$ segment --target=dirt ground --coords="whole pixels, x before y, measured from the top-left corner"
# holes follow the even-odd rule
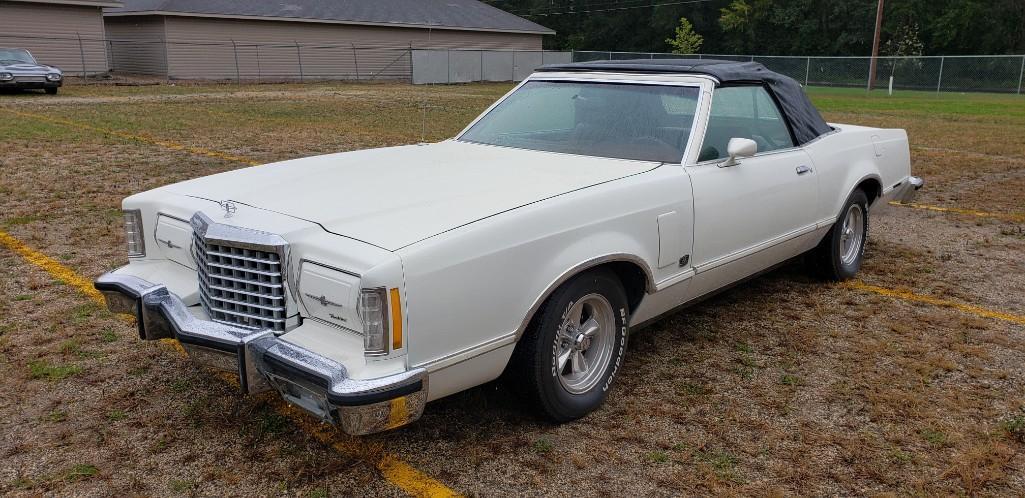
[[[133,324],[110,314],[79,290],[0,244],[0,410],[0,493],[7,495],[402,496],[410,489],[381,461],[399,461],[460,494],[476,496],[889,495],[1025,496],[1025,98],[1012,96],[900,94],[892,98],[849,91],[822,91],[811,94],[830,121],[908,129],[916,172],[928,182],[917,203],[950,211],[890,206],[873,209],[870,246],[860,280],[844,286],[809,279],[798,265],[785,267],[636,333],[613,395],[601,410],[580,421],[558,426],[540,421],[500,384],[486,385],[430,404],[420,422],[393,432],[351,439],[283,407],[271,397],[239,397],[231,385],[195,367],[170,344],[139,342]],[[0,95],[0,230],[88,279],[125,263],[120,201],[126,195],[184,179],[286,158],[447,138],[510,88],[503,84],[422,87],[394,84],[230,85],[66,87],[60,96]]]

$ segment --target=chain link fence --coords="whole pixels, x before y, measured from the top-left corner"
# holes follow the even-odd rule
[[[1001,56],[934,56],[912,57],[879,57],[876,78],[872,86],[876,88],[888,88],[892,76],[894,89],[945,92],[963,92],[1022,93],[1025,74],[1025,55]],[[592,51],[576,51],[573,61],[680,58],[717,59],[759,62],[771,70],[787,75],[808,86],[864,88],[869,87],[871,57],[811,57],[697,54],[685,55],[653,53]]]
[[[28,48],[41,63],[60,67],[69,76],[89,77],[109,74],[146,76],[176,80],[227,80],[241,82],[348,80],[369,81],[380,80],[407,81],[415,84],[456,83],[479,81],[520,81],[544,64],[571,62],[572,52],[418,47],[411,44],[390,46],[364,46],[352,43],[266,42],[238,41],[198,41],[72,37],[42,37],[0,34],[0,46]]]
[[[760,62],[770,69],[790,76],[807,86],[865,88],[869,86],[871,57],[814,57],[700,54],[686,55],[640,52],[580,51],[570,52],[401,46],[364,46],[348,43],[343,44],[291,42],[208,41],[96,38],[77,36],[16,36],[0,33],[0,46],[28,48],[43,63],[60,67],[69,75],[85,77],[112,73],[187,80],[278,81],[353,80],[401,80],[416,84],[485,81],[520,81],[541,65],[579,61],[680,58],[709,58]],[[944,92],[967,92],[1022,93],[1025,76],[1025,55],[988,56],[879,57],[874,88],[888,88],[892,76],[893,89]]]

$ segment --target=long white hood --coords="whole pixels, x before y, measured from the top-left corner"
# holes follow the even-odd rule
[[[164,188],[169,192],[217,201],[228,200],[318,223],[331,232],[363,241],[388,250],[396,250],[451,229],[509,210],[558,195],[653,169],[658,163],[586,157],[448,141],[435,144],[405,146],[325,155],[248,168],[175,184]]]

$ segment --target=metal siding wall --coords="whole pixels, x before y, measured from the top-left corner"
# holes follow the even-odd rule
[[[414,84],[422,84],[448,82],[448,56],[446,51],[414,50],[412,54],[412,64],[415,69],[412,79]]]
[[[512,74],[512,69],[514,62],[514,56],[513,52],[485,52],[483,62],[483,80],[497,82],[506,81],[510,81]]]
[[[481,64],[482,58],[482,51],[448,51],[448,79],[450,83],[464,83],[481,80],[482,72]]]
[[[413,49],[413,84],[460,83],[479,81],[519,81],[527,77],[543,64],[571,61],[573,53],[569,52],[545,52],[469,50],[419,50]]]
[[[70,75],[78,75],[84,71],[89,74],[105,73],[109,70],[101,8],[97,7],[12,2],[0,1],[0,46],[12,46],[28,49],[41,63],[57,66]]]
[[[235,45],[239,54],[237,76],[246,79],[340,79],[349,78],[406,79],[411,78],[410,47],[541,50],[541,35],[533,35],[444,30],[379,27],[299,22],[233,20],[167,16],[165,21],[168,43],[168,60],[171,77],[185,79],[236,79]]]
[[[109,42],[111,66],[114,71],[125,73],[163,76],[167,74],[165,62],[164,27],[163,18],[156,16],[127,18],[111,17],[104,18]]]
[[[522,81],[532,74],[534,70],[542,65],[542,57],[541,52],[514,52],[513,81]]]

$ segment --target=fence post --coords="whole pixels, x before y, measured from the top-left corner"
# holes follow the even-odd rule
[[[262,83],[262,70],[260,57],[259,44],[254,45],[256,53],[257,70],[258,76],[257,80]]]
[[[301,48],[297,41],[295,41],[295,45],[297,50],[297,56],[299,69],[300,83],[304,83],[304,75],[302,61],[301,52]]]
[[[808,87],[810,79],[810,63],[811,57],[807,57],[806,64],[806,72],[805,83],[805,87]]]
[[[115,66],[115,62],[113,47],[113,41],[108,39],[107,41],[108,51],[107,50],[109,66],[108,70],[113,73]]]
[[[169,51],[168,43],[166,35],[162,42],[163,50],[163,58],[165,74],[168,83],[171,79],[171,69],[169,63],[169,58],[168,49]]]
[[[451,69],[451,49],[446,49],[447,63],[447,83],[451,84],[452,80]]]
[[[945,57],[941,57],[941,64],[940,66],[937,87],[937,93],[940,93],[941,89],[943,73],[944,69],[945,61]]]
[[[361,80],[360,79],[358,60],[357,51],[355,46],[353,42],[352,47],[356,77],[357,81]]]
[[[485,57],[484,50],[480,50],[480,81],[483,82],[484,80],[484,74]]]
[[[84,51],[83,42],[80,33],[76,32],[80,53],[82,72],[82,78],[86,78],[86,65]]]
[[[874,84],[873,78],[875,69],[875,64],[877,64],[877,57],[872,57],[869,62],[870,66],[869,69],[869,73],[866,80],[866,91],[870,93],[873,88]]]
[[[415,84],[415,70],[413,56],[413,47],[410,41],[408,51],[409,55],[410,69],[410,84],[413,85]],[[379,70],[378,74],[381,72]]]
[[[241,85],[240,73],[239,62],[238,57],[237,46],[236,42],[232,39],[231,41],[232,43],[234,56],[234,60],[236,72],[236,80],[238,85]]]
[[[1017,94],[1018,92],[1019,96],[1022,92],[1023,76],[1025,76],[1025,54],[1022,57],[1022,63],[1019,78]]]

